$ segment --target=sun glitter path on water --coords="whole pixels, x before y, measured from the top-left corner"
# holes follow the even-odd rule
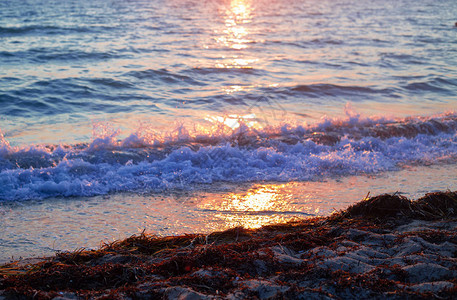
[[[223,116],[209,116],[205,119],[213,123],[219,124],[223,124],[231,128],[232,129],[236,129],[240,127],[242,125],[246,126],[250,128],[260,129],[261,127],[259,123],[255,120],[257,119],[255,114],[251,114],[247,115],[240,116],[236,115],[230,115],[222,117]]]
[[[291,202],[292,194],[283,193],[292,189],[294,184],[259,184],[245,191],[232,192],[227,194],[222,194],[222,197],[215,198],[210,196],[207,198],[202,196],[201,201],[198,205],[198,210],[205,212],[213,212],[216,219],[224,220],[225,225],[230,227],[237,226],[242,226],[246,228],[259,228],[267,224],[289,220],[294,216],[301,215],[313,215],[319,211],[310,212],[308,209],[301,209],[306,212],[300,213],[297,209]]]
[[[249,33],[248,29],[244,25],[251,22],[252,14],[252,8],[249,2],[242,0],[233,0],[228,8],[225,12],[225,28],[223,31],[224,34],[216,39],[220,43],[230,48],[238,50],[245,49],[248,47],[247,43],[251,42],[247,37]]]

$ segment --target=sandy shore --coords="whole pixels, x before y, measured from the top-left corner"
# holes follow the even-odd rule
[[[428,298],[448,299],[457,297],[457,195],[454,191],[429,194],[418,200],[412,201],[397,195],[382,195],[364,200],[343,211],[326,218],[316,218],[268,226],[255,230],[238,228],[206,235],[195,234],[170,237],[155,237],[144,234],[106,245],[97,250],[60,253],[53,257],[37,261],[16,262],[0,267],[0,299],[88,299],[102,298],[151,299],[347,299],[373,298],[381,299]]]

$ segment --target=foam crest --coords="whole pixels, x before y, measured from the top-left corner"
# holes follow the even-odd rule
[[[348,112],[345,119],[327,119],[313,125],[294,126],[287,124],[256,129],[241,120],[234,129],[218,124],[214,125],[220,129],[206,134],[201,130],[189,130],[182,125],[172,132],[158,136],[144,131],[133,134],[124,139],[118,139],[120,132],[111,128],[108,124],[97,124],[94,129],[94,138],[91,143],[72,145],[42,145],[19,148],[10,146],[4,137],[0,134],[0,200],[9,201],[55,197],[88,196],[124,191],[151,192],[167,189],[191,189],[197,185],[219,182],[294,181],[314,181],[331,177],[378,173],[396,170],[408,165],[425,165],[441,163],[455,163],[457,159],[457,115],[452,113],[429,117],[417,117],[398,120],[365,117]]]

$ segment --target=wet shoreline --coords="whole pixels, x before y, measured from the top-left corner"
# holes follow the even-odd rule
[[[145,233],[105,245],[97,250],[80,250],[73,252],[64,252],[34,264],[14,263],[0,267],[0,298],[28,297],[37,296],[43,299],[62,297],[69,299],[110,297],[139,299],[154,297],[170,298],[193,297],[200,299],[239,299],[249,297],[257,297],[261,299],[307,297],[355,299],[361,297],[380,297],[394,299],[405,297],[426,298],[431,296],[451,299],[456,291],[457,260],[457,193],[448,191],[428,194],[414,202],[402,196],[387,194],[366,199],[328,217],[314,218],[267,226],[257,229],[246,229],[238,227],[205,235],[197,234],[163,237],[150,236]]]

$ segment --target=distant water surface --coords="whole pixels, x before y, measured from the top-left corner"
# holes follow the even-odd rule
[[[109,121],[125,135],[142,130],[140,123],[152,124],[155,130],[171,129],[178,123],[207,124],[207,116],[244,115],[254,114],[261,124],[282,121],[314,122],[325,115],[338,116],[347,102],[352,102],[357,111],[399,116],[438,113],[455,108],[457,79],[457,56],[455,19],[457,8],[456,1],[419,1],[287,0],[179,1],[175,0],[119,1],[94,0],[42,1],[38,0],[20,1],[5,0],[0,3],[0,111],[2,132],[11,143],[18,145],[34,143],[85,142],[92,139],[92,122]]]
[[[0,238],[4,253],[46,253],[117,237],[102,228],[118,217],[121,231],[127,235],[139,226],[161,234],[181,233],[176,226],[194,231],[225,228],[232,225],[255,226],[292,217],[325,214],[361,199],[370,191],[378,193],[397,191],[413,197],[434,189],[457,189],[452,174],[457,162],[457,35],[457,2],[452,0],[435,1],[315,0],[211,0],[83,1],[5,0],[0,2],[0,205],[0,229],[8,230]],[[66,226],[62,218],[45,221],[49,209],[79,221],[79,212],[90,221],[83,232],[69,230],[66,236],[58,235],[59,227]],[[137,225],[138,210],[125,207],[142,207],[142,203],[157,210],[147,222]],[[105,198],[103,210],[78,209]],[[193,195],[195,205],[185,206],[187,192]],[[42,215],[44,227],[30,225]],[[158,195],[164,195],[169,204],[163,205]],[[387,178],[396,178],[396,191]],[[333,195],[324,200],[324,190]],[[428,179],[428,184],[414,178]]]

